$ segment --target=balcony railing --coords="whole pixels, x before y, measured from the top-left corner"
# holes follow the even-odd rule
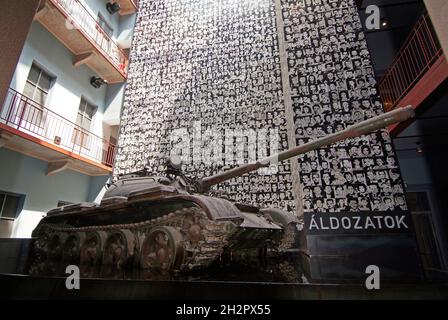
[[[83,33],[95,46],[122,74],[126,76],[127,72],[128,59],[125,53],[111,37],[106,32],[96,19],[84,6],[79,0],[48,0],[63,12],[65,16],[69,19],[72,25]]]
[[[394,61],[380,82],[379,89],[386,111],[394,109],[400,101],[404,98],[420,79],[434,64],[443,53],[442,49],[433,26],[428,15],[424,14],[419,20],[415,26],[397,55]]]
[[[9,89],[5,103],[0,110],[0,122],[12,128],[38,138],[73,153],[107,166],[112,167],[114,160],[116,146],[115,145],[88,131],[32,100],[12,89]]]

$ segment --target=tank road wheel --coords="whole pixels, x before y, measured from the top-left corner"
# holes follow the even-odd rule
[[[137,246],[137,242],[135,237],[133,233],[128,230],[121,229],[119,230],[111,231],[108,236],[103,249],[103,265],[115,266],[117,269],[121,269],[125,266],[129,266],[128,263],[131,263],[132,258],[134,258]]]
[[[51,236],[48,243],[48,249],[47,254],[49,259],[51,260],[58,261],[62,260],[63,249],[63,245],[65,241],[66,235],[61,233],[56,233],[52,235]]]
[[[123,265],[126,259],[127,255],[127,250],[126,239],[122,234],[118,232],[113,232],[115,233],[110,234],[106,241],[104,248],[103,255],[103,265],[110,265],[117,266],[119,269]]]
[[[31,253],[31,262],[28,270],[29,274],[34,275],[46,275],[48,270],[47,270],[47,262],[49,258],[48,252],[49,248],[49,244],[53,237],[53,233],[44,225],[38,227],[39,233],[34,230],[33,235],[37,235],[35,240],[33,244],[33,249]]]
[[[85,233],[81,232],[69,234],[65,242],[63,249],[63,255],[62,259],[65,266],[70,265],[79,265],[80,261],[80,255],[81,245],[85,237]]]
[[[140,266],[142,269],[159,271],[162,273],[173,271],[179,268],[182,263],[184,258],[183,239],[182,234],[176,229],[172,227],[167,227],[157,227],[151,230],[144,240],[141,250],[140,261]]]
[[[80,249],[80,266],[81,276],[86,277],[92,277],[95,275],[97,267],[101,264],[102,252],[103,245],[107,236],[107,235],[103,230],[98,232],[90,232],[86,233],[85,237]]]
[[[55,233],[49,236],[49,240],[47,246],[47,259],[45,263],[45,274],[52,276],[59,275],[63,273],[62,266],[63,248],[65,241],[66,237],[67,237],[65,233]]]
[[[185,215],[183,220],[182,223],[182,230],[186,235],[186,237],[193,246],[198,246],[199,242],[204,240],[205,238],[203,232],[203,228],[201,225],[201,219],[199,215],[194,212],[190,212]]]

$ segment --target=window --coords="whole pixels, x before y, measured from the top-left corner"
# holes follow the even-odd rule
[[[48,74],[35,64],[33,63],[27,79],[23,94],[27,97],[33,100],[41,105],[45,105],[48,95],[50,89],[53,81],[53,77]]]
[[[27,100],[23,99],[19,105],[15,113],[19,119],[17,119],[22,127],[32,130],[36,129],[36,127],[44,127],[44,112],[42,107],[46,104],[49,92],[53,82],[54,78],[47,73],[40,67],[33,63],[30,70],[25,86],[23,95],[31,100]]]
[[[110,26],[106,21],[103,16],[99,13],[98,16],[97,34],[98,38],[97,40],[100,45],[101,45],[102,49],[108,53],[110,53],[111,47],[111,45],[110,40],[113,34],[113,30]]]
[[[115,152],[117,144],[117,140],[115,137],[111,136],[110,135],[109,143],[107,148],[108,149],[104,151],[103,158],[103,164],[110,166],[112,165],[115,154]]]
[[[23,195],[6,192],[0,191],[0,219],[5,219],[12,220],[17,218],[23,207],[25,196]]]
[[[407,192],[407,200],[409,208],[412,214],[418,244],[424,268],[429,269],[441,269],[441,262],[435,230],[432,217],[432,211],[429,194],[427,191],[417,191],[415,192]]]
[[[90,131],[93,117],[96,111],[96,106],[93,105],[83,98],[82,97],[78,113],[76,123],[76,124],[80,126],[84,129],[88,131]]]
[[[91,127],[93,117],[95,113],[97,108],[93,104],[89,103],[85,98],[81,98],[81,100],[77,116],[76,123],[80,128],[75,128],[73,138],[73,142],[77,145],[81,146],[88,149],[89,141],[89,135]]]
[[[98,16],[98,24],[109,37],[112,37],[113,33],[113,28],[111,28],[109,24],[106,21],[103,16],[99,13]]]

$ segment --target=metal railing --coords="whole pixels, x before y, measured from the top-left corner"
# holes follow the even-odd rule
[[[122,74],[126,76],[127,73],[128,59],[125,53],[100,25],[97,20],[83,5],[79,0],[48,0],[62,11],[72,25],[83,33],[95,46]],[[68,27],[72,27],[68,23]]]
[[[409,92],[421,78],[434,64],[443,53],[443,51],[439,42],[435,31],[428,14],[424,14],[415,25],[407,39],[399,51],[394,61],[380,82],[379,89],[386,111],[394,109],[398,104]]]
[[[131,0],[131,2],[133,2],[135,7],[138,9],[139,7],[139,0]]]
[[[12,128],[28,134],[62,148],[70,152],[110,167],[113,167],[116,146],[89,131],[70,121],[23,95],[13,89],[9,89],[5,102],[0,111],[0,122]]]

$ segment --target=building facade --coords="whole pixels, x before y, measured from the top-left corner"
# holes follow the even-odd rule
[[[0,237],[28,237],[45,212],[59,205],[76,202],[95,201],[111,173],[114,159],[124,90],[128,74],[129,54],[139,1],[133,0],[107,1],[103,0],[47,0],[40,1],[1,109],[0,118],[0,202],[1,206]]]

